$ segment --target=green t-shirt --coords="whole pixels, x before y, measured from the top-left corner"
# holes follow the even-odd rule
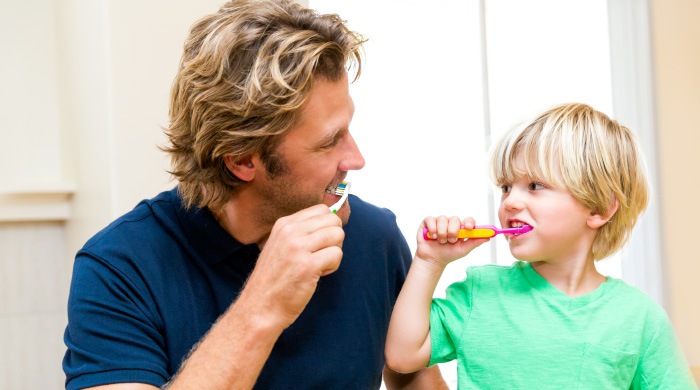
[[[516,262],[511,267],[492,265],[469,267],[466,280],[452,284],[447,290],[446,298],[433,300],[430,317],[432,350],[430,365],[457,359],[459,389],[697,389],[669,320],[663,309],[642,292],[618,279],[610,278],[588,295],[572,298],[558,290],[543,278],[527,262]]]

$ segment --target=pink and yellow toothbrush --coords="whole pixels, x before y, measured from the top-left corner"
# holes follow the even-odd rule
[[[525,225],[515,228],[498,228],[493,225],[476,225],[473,229],[469,230],[463,228],[458,231],[458,238],[489,238],[499,234],[512,234],[517,235],[526,233],[532,230],[534,228],[529,225]],[[435,240],[437,237],[431,237],[427,228],[423,228],[423,236],[425,240]]]

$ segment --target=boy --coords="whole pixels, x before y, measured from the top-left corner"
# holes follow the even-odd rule
[[[667,315],[655,302],[638,290],[617,279],[598,273],[594,262],[612,255],[624,245],[640,213],[646,208],[649,190],[641,153],[631,131],[599,112],[584,104],[566,104],[552,108],[525,125],[508,132],[493,148],[491,176],[503,192],[497,216],[504,228],[531,226],[530,232],[506,235],[512,255],[519,260],[509,267],[493,265],[470,267],[465,280],[449,286],[445,299],[432,299],[433,291],[446,265],[489,240],[485,238],[458,240],[459,229],[472,230],[476,222],[471,218],[426,217],[422,225],[435,240],[425,240],[420,230],[416,255],[392,315],[386,349],[387,366],[406,373],[426,366],[457,359],[459,388],[558,389],[642,389],[696,389]]]

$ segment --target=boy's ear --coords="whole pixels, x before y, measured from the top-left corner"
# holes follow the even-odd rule
[[[595,229],[599,228],[609,221],[615,214],[619,207],[619,201],[615,198],[614,198],[610,207],[605,215],[601,215],[593,211],[591,211],[590,215],[587,219],[587,224],[589,228]]]
[[[255,167],[252,161],[251,156],[247,156],[242,158],[234,159],[233,155],[226,155],[224,158],[225,165],[230,172],[241,180],[248,182],[252,180],[255,176]]]

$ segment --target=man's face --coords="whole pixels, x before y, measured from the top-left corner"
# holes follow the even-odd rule
[[[267,220],[275,220],[316,204],[323,203],[329,206],[336,202],[340,197],[334,194],[336,186],[345,179],[348,171],[361,169],[364,165],[365,161],[349,131],[349,127],[354,113],[354,105],[350,94],[347,76],[336,82],[330,82],[324,79],[316,79],[308,101],[301,111],[297,125],[288,132],[272,157],[282,164],[280,172],[274,173],[265,171],[259,183],[259,189],[267,204],[263,217]],[[337,213],[345,225],[349,219],[350,205],[346,202]]]

